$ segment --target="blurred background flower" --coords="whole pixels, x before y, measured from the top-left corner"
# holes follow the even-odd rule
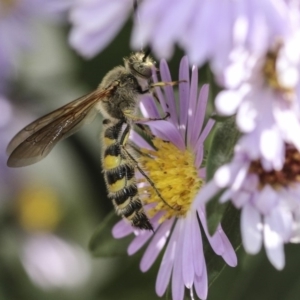
[[[204,203],[217,193],[221,193],[220,201],[223,203],[227,201],[231,200],[236,207],[241,210],[241,232],[243,244],[246,251],[251,254],[257,254],[260,250],[263,243],[266,250],[267,256],[274,267],[280,270],[284,268],[285,264],[284,244],[292,242],[299,242],[299,195],[300,187],[299,182],[300,166],[299,168],[300,154],[296,149],[289,146],[285,146],[285,156],[283,169],[275,170],[271,169],[267,171],[264,169],[260,160],[253,161],[242,148],[237,144],[235,150],[235,155],[231,162],[220,167],[215,174],[213,180],[206,185],[199,193],[199,202]]]
[[[95,1],[75,0],[70,15],[70,21],[72,24],[72,28],[69,39],[71,46],[75,49],[82,55],[89,58],[94,56],[100,52],[113,40],[128,18],[133,9],[133,0],[126,0],[122,1],[114,0],[109,1],[105,0]]]
[[[137,50],[148,45],[152,48],[154,54],[160,58],[171,58],[174,52],[175,46],[179,45],[191,59],[191,63],[200,66],[209,61],[213,70],[217,76],[221,78],[233,64],[237,64],[247,56],[252,54],[263,55],[272,47],[275,39],[288,37],[298,25],[299,13],[296,1],[272,0],[266,0],[262,5],[260,0],[247,0],[233,2],[229,0],[223,1],[221,5],[218,0],[209,1],[199,0],[191,0],[183,2],[163,1],[155,0],[133,1],[127,0],[122,2],[105,0],[82,1],[78,0],[71,10],[71,21],[73,25],[70,37],[71,45],[80,53],[88,57],[96,56],[116,35],[129,16],[135,4],[136,9],[134,26],[132,30],[131,41],[132,48]],[[236,79],[243,75],[243,68],[235,69],[240,72]],[[96,13],[101,14],[102,18],[93,18]],[[89,19],[88,23],[84,19]]]
[[[79,299],[161,299],[156,295],[153,285],[157,276],[162,256],[142,276],[139,269],[139,263],[145,250],[128,258],[125,251],[133,237],[115,241],[111,235],[111,228],[115,221],[106,226],[106,215],[114,209],[106,196],[106,191],[100,167],[99,142],[98,136],[101,126],[101,117],[56,147],[44,161],[29,167],[18,169],[7,169],[5,149],[8,142],[16,132],[38,117],[94,89],[109,69],[122,63],[122,58],[131,51],[130,44],[139,49],[148,44],[152,46],[156,55],[172,56],[170,67],[171,74],[177,74],[177,68],[184,49],[198,65],[210,60],[218,83],[230,89],[237,89],[239,84],[247,83],[257,62],[265,56],[272,39],[279,35],[284,37],[284,46],[278,62],[280,81],[286,86],[287,78],[299,71],[297,51],[297,39],[291,38],[289,29],[299,28],[297,21],[299,12],[298,1],[234,1],[226,1],[221,5],[215,1],[189,1],[180,3],[152,1],[138,1],[139,7],[133,24],[131,15],[135,1],[73,0],[0,0],[0,194],[0,299],[37,299]],[[247,256],[242,248],[238,251],[239,263],[238,268],[226,268],[209,289],[208,300],[228,299],[232,300],[273,299],[297,300],[300,294],[299,277],[299,246],[291,244],[284,245],[285,267],[280,273],[274,270],[263,250],[257,256]],[[102,248],[95,254],[101,257],[95,260],[89,251],[88,246],[92,233],[100,222],[103,235],[98,243]],[[199,84],[206,83],[210,78],[207,65],[203,65],[198,80]],[[77,52],[92,59],[84,61],[70,49],[69,41]],[[210,247],[205,233],[201,227],[205,253]],[[186,130],[184,120],[179,120],[179,129],[182,135]],[[298,79],[294,75],[294,89],[298,99]],[[214,95],[210,94],[208,106],[211,113]],[[212,143],[209,136],[204,147],[204,154]],[[216,261],[209,258],[206,263],[209,270]],[[248,52],[250,48],[256,50],[254,60]],[[295,214],[294,218],[299,224],[299,215]],[[297,233],[290,242],[296,242]],[[286,129],[283,121],[276,120]],[[211,92],[217,88],[211,84]],[[188,28],[182,25],[188,21]],[[299,232],[297,225],[293,232]],[[221,258],[220,269],[224,265]]]
[[[6,150],[9,141],[19,130],[42,114],[86,92],[89,80],[78,83],[76,76],[80,77],[80,64],[67,47],[66,25],[67,9],[71,1],[18,0],[14,1],[0,1],[0,152],[0,239],[1,243],[0,260],[0,299],[89,299],[98,298],[99,293],[104,294],[105,287],[118,273],[111,272],[118,264],[118,259],[110,259],[93,261],[87,247],[90,236],[94,228],[111,208],[110,203],[106,198],[106,192],[99,163],[98,126],[93,133],[88,129],[83,135],[68,142],[55,154],[47,160],[31,168],[11,169],[6,166],[7,157]],[[89,149],[96,149],[89,156]],[[128,266],[118,268],[121,272]],[[99,74],[94,74],[99,81]],[[74,75],[76,68],[78,72]]]

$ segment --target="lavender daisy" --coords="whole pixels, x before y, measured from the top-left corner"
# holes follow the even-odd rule
[[[285,145],[284,150],[284,163],[281,170],[265,170],[260,160],[252,160],[246,152],[237,144],[233,160],[229,163],[219,168],[215,174],[213,179],[199,192],[195,206],[200,205],[207,201],[214,195],[225,189],[219,201],[224,202],[230,199],[235,206],[241,209],[241,227],[242,239],[245,250],[251,254],[255,254],[259,252],[263,243],[265,247],[268,258],[275,268],[281,269],[285,266],[284,244],[292,242],[300,242],[300,200],[300,169],[299,165],[300,159],[300,152],[291,145]]]
[[[250,54],[261,55],[266,53],[272,46],[278,37],[287,38],[299,24],[299,10],[295,1],[275,0],[269,0],[263,1],[255,0],[233,1],[229,0],[221,1],[190,0],[182,2],[152,0],[142,2],[139,8],[139,21],[134,26],[131,44],[134,49],[139,49],[141,43],[149,44],[157,56],[171,58],[175,44],[181,46],[192,62],[197,65],[201,65],[208,60],[211,64],[211,68],[220,81],[224,75],[224,70]],[[234,78],[238,79],[243,76],[244,68],[239,68],[239,75]]]
[[[222,91],[217,97],[215,102],[218,113],[224,115],[230,115],[236,113],[236,122],[240,131],[245,134],[240,142],[240,147],[247,151],[249,156],[253,160],[260,159],[265,170],[269,170],[273,169],[280,170],[283,166],[285,158],[285,143],[291,144],[300,151],[300,144],[299,133],[300,129],[299,80],[300,55],[295,46],[297,42],[300,42],[300,30],[289,39],[280,41],[274,46],[272,51],[261,57],[254,56],[246,62],[250,65],[248,75],[239,86]]]
[[[178,108],[175,98],[173,88],[169,86],[164,87],[164,94],[158,87],[156,92],[163,111],[171,113],[168,121],[151,121],[147,122],[155,137],[152,141],[154,146],[150,146],[142,137],[135,133],[131,134],[133,141],[141,148],[145,155],[140,156],[139,161],[143,169],[154,183],[156,188],[166,202],[162,201],[157,192],[144,180],[140,180],[140,195],[146,206],[147,213],[154,228],[154,233],[147,231],[136,230],[122,220],[113,227],[113,234],[115,238],[121,238],[134,232],[135,236],[128,249],[128,254],[132,255],[148,242],[148,245],[141,261],[140,268],[144,273],[151,267],[161,251],[166,246],[156,281],[156,293],[162,297],[171,281],[173,299],[181,300],[184,296],[185,287],[189,289],[192,296],[194,289],[199,298],[206,299],[208,288],[208,281],[199,220],[214,252],[222,257],[228,265],[234,266],[238,263],[234,250],[220,224],[214,236],[208,235],[204,205],[193,205],[197,194],[205,182],[205,169],[203,165],[204,148],[203,144],[214,124],[213,120],[209,119],[205,124],[205,113],[208,96],[208,85],[204,85],[198,94],[198,69],[194,67],[190,78],[187,58],[185,56],[180,63],[179,80],[185,80],[179,86],[179,95]],[[148,97],[141,102],[141,109],[144,116],[154,118],[160,117],[159,111],[152,97]],[[163,81],[172,81],[166,61],[162,61],[160,65],[160,73]]]
[[[232,161],[218,169],[212,181],[207,184],[198,194],[199,204],[207,201],[219,192],[223,192],[220,201],[224,202],[230,199],[235,206],[241,209],[241,228],[243,244],[247,252],[253,254],[258,252],[264,244],[268,258],[277,269],[281,269],[285,266],[284,243],[299,242],[299,186],[299,161],[300,139],[299,74],[300,58],[299,51],[295,47],[300,37],[299,30],[294,30],[286,38],[277,40],[269,51],[265,54],[252,54],[244,57],[230,70],[225,70],[224,84],[229,88],[221,92],[217,97],[215,103],[218,112],[223,115],[230,115],[236,113],[236,122],[239,129],[243,134],[235,147],[235,153]],[[244,76],[238,77],[238,69],[243,69]],[[230,78],[238,78],[237,82]]]
[[[146,0],[138,2],[134,27],[132,33],[131,44],[134,49],[140,49],[142,45],[150,45],[157,57],[171,58],[174,47],[177,43],[189,55],[191,62],[200,65],[206,61],[210,61],[213,69],[217,75],[223,74],[224,67],[229,65],[233,61],[249,52],[259,54],[267,52],[278,37],[287,37],[293,28],[298,25],[299,17],[296,1],[275,0],[252,0],[236,1],[226,0],[221,2],[217,0],[208,1],[202,0],[175,1]],[[118,1],[114,0],[95,0],[89,1],[77,0],[71,12],[71,21],[73,25],[70,36],[70,43],[78,52],[87,57],[92,57],[103,49],[117,34],[128,18],[135,1],[131,0]]]

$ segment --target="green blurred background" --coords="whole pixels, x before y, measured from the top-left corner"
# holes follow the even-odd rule
[[[106,198],[106,191],[100,166],[100,146],[99,135],[101,128],[101,115],[91,124],[86,126],[78,133],[58,145],[46,159],[35,165],[18,169],[7,169],[6,164],[5,147],[16,132],[38,117],[96,88],[104,74],[113,67],[122,63],[122,58],[130,53],[129,45],[131,24],[129,23],[115,39],[102,53],[92,60],[84,60],[71,50],[68,44],[68,28],[64,26],[57,26],[42,24],[33,31],[34,42],[29,52],[24,55],[18,79],[11,85],[9,118],[5,126],[0,127],[1,135],[0,222],[0,300],[67,299],[107,300],[124,299],[159,299],[155,293],[155,282],[159,264],[155,264],[148,273],[142,274],[139,269],[139,263],[144,250],[132,257],[127,256],[94,258],[88,250],[88,243],[97,226],[113,209],[111,202]],[[239,251],[239,267],[232,269],[227,267],[210,288],[208,299],[212,300],[227,299],[233,300],[272,299],[300,299],[300,249],[298,245],[289,245],[286,249],[286,268],[280,272],[275,270],[267,260],[263,251],[257,256],[247,256],[241,248]],[[177,78],[178,66],[182,53],[178,50],[170,63],[173,79]],[[120,240],[120,248],[124,246]]]

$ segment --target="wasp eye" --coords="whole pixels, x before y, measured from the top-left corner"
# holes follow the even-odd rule
[[[132,65],[132,69],[140,75],[144,77],[150,78],[152,74],[151,69],[151,67],[147,66],[144,64],[139,63],[135,63]]]

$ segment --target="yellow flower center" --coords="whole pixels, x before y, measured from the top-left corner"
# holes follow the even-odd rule
[[[290,88],[282,85],[279,80],[276,65],[277,67],[277,61],[280,50],[282,46],[279,42],[279,44],[277,44],[274,50],[267,53],[263,67],[262,71],[266,81],[269,87],[273,88],[274,90],[288,95],[292,95],[294,91]]]
[[[61,219],[62,215],[61,206],[59,202],[58,198],[55,192],[51,189],[47,187],[29,187],[24,189],[18,198],[17,205],[18,203],[18,218],[21,225],[25,230],[32,231],[53,231],[58,225]]]
[[[143,169],[154,183],[156,190],[149,185],[140,189],[140,195],[148,195],[143,200],[145,204],[155,203],[155,205],[148,213],[150,217],[154,216],[157,212],[164,211],[164,214],[160,221],[161,222],[172,217],[181,217],[186,215],[197,193],[205,181],[198,176],[198,172],[194,164],[195,158],[194,154],[190,150],[181,151],[171,143],[156,138],[152,141],[157,150],[158,151],[141,150],[146,155],[141,155],[140,162]],[[161,195],[163,200],[158,196],[157,190]]]

